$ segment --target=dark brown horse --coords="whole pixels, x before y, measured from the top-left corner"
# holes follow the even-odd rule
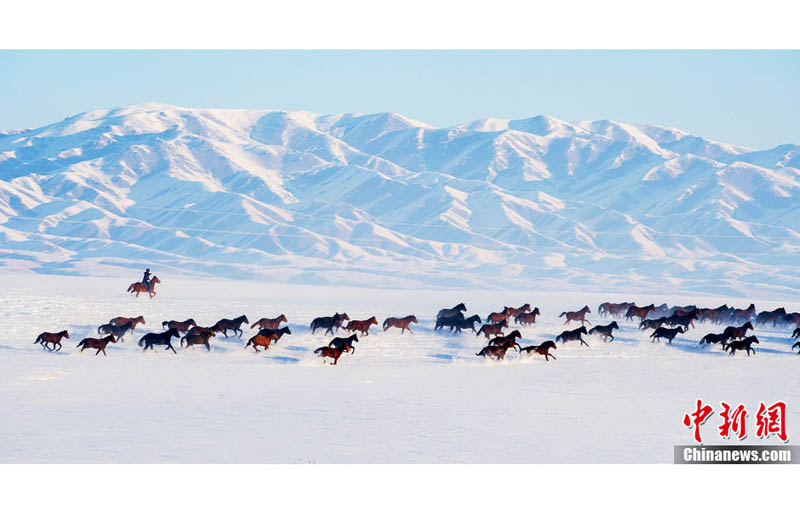
[[[34,343],[35,344],[41,343],[43,349],[47,348],[48,350],[52,351],[57,344],[58,349],[55,350],[58,351],[61,349],[61,338],[69,338],[68,330],[64,330],[57,333],[44,332],[40,334],[36,339]],[[46,345],[53,344],[53,349]]]
[[[491,336],[498,336],[502,335],[502,329],[508,327],[508,323],[506,319],[503,319],[501,322],[493,324],[487,323],[482,326],[476,334],[476,336],[483,334],[485,335],[487,339]]]
[[[410,323],[419,323],[415,315],[410,315],[402,318],[393,317],[385,319],[382,326],[384,331],[391,327],[401,328],[401,334],[406,330],[413,334],[414,333],[410,328]]]
[[[720,343],[723,348],[725,347],[727,343],[730,339],[730,336],[724,333],[720,334],[710,333],[701,338],[699,345],[701,346],[715,344]]]
[[[535,353],[540,355],[544,355],[547,362],[550,357],[556,359],[556,357],[548,352],[551,349],[557,349],[555,342],[549,340],[539,345],[534,345],[520,348],[520,352],[525,352],[529,356]]]
[[[178,330],[174,328],[172,328],[164,332],[158,333],[149,333],[145,335],[139,340],[138,344],[140,347],[144,346],[143,352],[150,348],[152,351],[154,345],[166,345],[165,351],[170,349],[175,353],[177,353],[171,343],[171,337],[180,337]]]
[[[531,307],[529,303],[527,303],[517,308],[506,306],[503,311],[507,316],[507,317],[516,319],[521,313],[531,312]]]
[[[655,311],[655,307],[654,303],[644,307],[640,307],[633,305],[629,307],[625,315],[625,319],[630,320],[636,317],[642,320],[646,320],[649,313]]]
[[[190,318],[182,322],[175,320],[166,321],[162,322],[162,328],[167,329],[172,328],[176,328],[180,332],[184,333],[189,331],[191,327],[196,327],[197,325],[194,319]]]
[[[281,315],[275,318],[262,318],[252,324],[251,329],[255,328],[257,325],[261,329],[276,329],[280,327],[280,323],[288,321],[285,315],[281,313]]]
[[[155,286],[157,283],[161,283],[160,279],[154,275],[150,281],[150,286],[149,291],[145,284],[141,282],[135,282],[131,284],[127,290],[127,292],[134,293],[137,298],[141,292],[145,292],[149,293],[150,298],[156,295]]]
[[[529,325],[534,324],[536,320],[536,316],[541,314],[537,306],[532,312],[524,312],[517,315],[514,320],[516,324]]]
[[[104,356],[107,356],[105,349],[109,342],[114,343],[118,342],[117,341],[112,334],[107,336],[99,339],[97,338],[86,338],[79,342],[76,346],[76,348],[81,348],[81,352],[87,348],[96,349],[96,356],[101,352],[103,352]]]
[[[102,325],[98,327],[98,335],[109,334],[114,336],[120,342],[124,342],[123,338],[129,331],[133,331],[132,323],[126,323],[120,326],[117,326],[109,324]]]
[[[481,356],[487,358],[493,358],[497,360],[503,360],[507,351],[511,346],[507,344],[499,346],[487,346],[480,350],[480,352],[476,353],[477,356]]]
[[[196,326],[190,329],[181,339],[185,339],[190,336],[201,335],[216,336],[216,329],[212,328]]]
[[[599,325],[594,327],[588,331],[588,335],[592,335],[595,334],[600,335],[603,341],[606,342],[610,339],[612,341],[614,340],[613,331],[615,329],[620,329],[616,321],[613,321],[607,325]]]
[[[655,319],[645,319],[640,322],[639,329],[644,330],[651,329],[655,329],[661,327],[667,321],[668,317],[662,317]]]
[[[247,347],[252,345],[253,349],[257,352],[261,352],[259,351],[258,346],[264,347],[265,351],[268,350],[272,341],[277,340],[277,334],[265,335],[261,335],[259,334],[249,339],[247,343],[244,347],[246,349]]]
[[[341,351],[347,351],[351,353],[351,355],[354,354],[355,348],[353,345],[354,342],[358,342],[358,338],[356,334],[353,334],[348,337],[336,337],[330,342],[328,346],[337,349]]]
[[[505,336],[499,336],[492,339],[488,342],[487,346],[497,346],[508,345],[509,348],[513,347],[519,352],[520,345],[515,340],[521,338],[521,334],[517,329]]]
[[[345,328],[348,332],[352,332],[356,331],[361,332],[362,335],[367,336],[369,335],[369,329],[371,325],[378,325],[375,315],[365,320],[350,320]]]
[[[651,335],[652,341],[650,342],[660,341],[661,337],[667,339],[670,345],[672,341],[679,333],[685,333],[686,329],[680,326],[676,328],[671,328],[661,327],[657,328]]]
[[[576,340],[580,341],[580,343],[589,347],[588,343],[585,342],[582,338],[582,334],[587,334],[586,326],[580,326],[582,327],[572,330],[564,331],[556,337],[556,341],[561,340],[563,344],[567,341],[572,341]]]
[[[131,323],[131,330],[135,330],[135,328],[139,323],[144,324],[146,323],[142,315],[134,318],[128,317],[117,317],[112,319],[107,323],[116,326],[122,326],[127,323]]]
[[[194,334],[188,334],[181,338],[180,342],[182,347],[185,340],[187,348],[193,345],[204,345],[207,349],[207,351],[210,351],[210,337],[215,336],[215,332],[210,330],[205,331]]]
[[[238,336],[241,338],[243,332],[241,328],[241,324],[248,324],[247,316],[243,315],[232,320],[230,319],[222,319],[215,323],[211,328],[223,333],[226,338],[228,337],[227,332],[230,329],[235,335],[238,331]]]
[[[344,350],[339,349],[332,347],[325,346],[318,348],[313,352],[323,359],[332,357],[333,361],[332,365],[337,365],[338,360],[343,352]]]
[[[467,308],[463,302],[452,308],[448,309],[441,309],[437,314],[437,319],[442,318],[446,318],[456,316],[460,313],[466,312]]]
[[[771,311],[763,311],[757,315],[756,320],[756,325],[772,322],[772,326],[775,327],[780,319],[786,315],[785,308],[781,307]]]
[[[755,351],[752,347],[753,342],[754,343],[758,344],[759,342],[756,336],[749,336],[742,340],[732,341],[723,347],[726,351],[730,351],[730,355],[733,356],[737,350],[745,350],[749,357],[751,350],[755,355]]]
[[[740,327],[730,326],[724,329],[724,334],[730,338],[741,339],[747,337],[747,331],[753,329],[752,323],[748,321]]]
[[[585,319],[585,315],[592,313],[588,306],[584,306],[583,308],[578,311],[568,312],[562,312],[558,317],[566,317],[565,325],[570,323],[572,321],[580,321],[583,327],[584,323],[592,323]]]

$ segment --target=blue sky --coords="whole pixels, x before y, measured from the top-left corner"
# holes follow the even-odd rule
[[[486,117],[522,118],[545,113],[568,121],[607,119],[674,126],[697,135],[763,149],[783,143],[800,143],[800,51],[706,51],[684,52],[660,51],[129,51],[0,51],[0,129],[41,126],[85,110],[106,108],[145,101],[156,101],[191,107],[308,110],[321,113],[394,111],[438,126],[447,126]]]

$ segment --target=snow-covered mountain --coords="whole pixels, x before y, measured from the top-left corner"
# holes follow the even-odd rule
[[[743,296],[755,293],[790,294],[800,285],[800,145],[782,145],[763,152],[709,140],[672,128],[605,121],[569,123],[543,115],[521,120],[487,119],[441,129],[393,113],[324,115],[303,112],[197,109],[146,103],[110,110],[83,113],[37,129],[0,132],[0,265],[40,272],[138,276],[144,264],[163,276],[176,273],[369,285],[578,288],[681,292],[713,292]]]

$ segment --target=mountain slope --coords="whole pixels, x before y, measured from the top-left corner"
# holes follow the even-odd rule
[[[3,266],[42,272],[137,275],[130,269],[148,265],[166,274],[177,272],[370,285],[535,286],[605,289],[646,287],[732,294],[789,293],[800,284],[795,268],[800,260],[800,147],[786,144],[763,152],[704,139],[672,128],[603,121],[568,123],[545,115],[519,120],[487,119],[441,129],[393,113],[325,115],[301,112],[188,109],[153,102],[110,110],[87,112],[41,128],[0,133],[0,250]]]

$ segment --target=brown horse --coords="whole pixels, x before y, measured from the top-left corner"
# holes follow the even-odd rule
[[[99,339],[95,338],[86,338],[79,342],[76,346],[76,348],[80,347],[82,351],[88,348],[96,349],[96,356],[101,352],[103,352],[104,356],[107,356],[105,349],[109,342],[114,343],[118,342],[117,341],[112,334],[107,336]]]
[[[580,343],[589,347],[588,343],[585,342],[582,338],[582,334],[587,334],[586,326],[582,326],[576,329],[564,331],[556,337],[555,341],[561,340],[563,344],[567,341],[577,340],[581,342]]]
[[[497,360],[503,360],[505,356],[506,352],[511,346],[507,344],[499,346],[487,346],[483,348],[480,352],[476,353],[477,356],[481,356],[487,358],[494,358]]]
[[[247,347],[252,345],[253,349],[257,352],[261,352],[260,351],[257,346],[264,346],[265,351],[269,349],[270,345],[273,340],[277,340],[278,335],[274,333],[270,335],[260,335],[261,334],[257,335],[248,340],[248,341],[244,348],[246,349]]]
[[[508,316],[505,312],[493,312],[488,315],[486,322],[489,323],[499,323],[507,320]]]
[[[508,323],[506,319],[503,319],[501,322],[492,324],[491,323],[487,323],[482,326],[476,334],[476,336],[485,335],[487,339],[491,336],[498,336],[502,335],[502,329],[508,327]]]
[[[647,319],[647,316],[656,309],[654,303],[644,307],[640,307],[633,305],[629,307],[625,315],[625,319],[630,320],[636,317],[643,321],[643,320]]]
[[[507,317],[516,319],[521,313],[531,312],[531,307],[529,303],[527,303],[518,308],[511,307],[505,306],[503,312]]]
[[[182,322],[175,320],[166,321],[162,322],[162,328],[167,329],[172,328],[176,328],[180,332],[184,333],[189,331],[191,327],[196,327],[197,325],[194,319],[190,318]]]
[[[591,313],[589,306],[585,306],[578,311],[568,312],[562,312],[558,317],[566,317],[565,325],[570,323],[572,321],[581,321],[582,327],[586,323],[592,324],[591,322],[585,319],[585,315]]]
[[[141,315],[135,318],[123,317],[117,317],[110,320],[108,324],[116,326],[122,326],[126,324],[130,324],[131,330],[135,330],[136,325],[140,323],[145,325],[145,319]]]
[[[505,336],[499,336],[492,339],[488,342],[487,346],[497,346],[508,345],[509,348],[513,347],[519,352],[520,345],[515,340],[521,338],[521,334],[517,329]]]
[[[406,330],[413,334],[414,333],[410,328],[410,323],[419,323],[415,315],[410,315],[403,318],[394,318],[396,317],[387,318],[383,323],[383,330],[386,331],[389,327],[401,328],[401,334]]]
[[[46,348],[51,351],[57,344],[58,348],[56,351],[61,350],[61,338],[69,338],[68,330],[64,330],[57,333],[53,333],[45,332],[41,333],[36,339],[34,343],[35,344],[41,343],[43,349]],[[46,344],[54,344],[53,348],[51,348]]]
[[[215,336],[215,332],[211,330],[205,330],[207,331],[200,332],[193,334],[186,334],[180,341],[182,347],[185,340],[187,348],[193,345],[204,345],[207,349],[207,351],[210,351],[210,343],[209,341],[210,337]]]
[[[141,282],[135,282],[131,284],[127,290],[127,292],[131,293],[135,293],[135,297],[138,297],[140,293],[145,292],[149,293],[151,299],[156,295],[155,288],[155,284],[161,283],[157,276],[153,276],[150,282],[150,286],[149,291],[145,284]]]
[[[248,320],[245,314],[232,320],[228,319],[222,319],[215,323],[211,328],[222,333],[227,338],[227,331],[231,330],[235,335],[238,331],[238,335],[241,339],[242,333],[241,324],[248,324]]]
[[[780,319],[786,315],[785,307],[781,307],[771,311],[763,311],[757,315],[756,320],[756,325],[765,324],[771,321],[774,328]]]
[[[541,314],[537,306],[532,312],[524,312],[519,314],[514,318],[515,324],[529,325],[534,324],[536,320],[536,316]]]
[[[261,329],[276,329],[280,327],[280,323],[288,321],[285,315],[281,314],[280,316],[271,319],[267,318],[262,318],[252,324],[251,329],[255,328],[257,325]]]
[[[348,332],[352,332],[356,331],[361,332],[362,335],[367,336],[369,335],[369,329],[371,325],[378,325],[375,315],[365,320],[350,320],[345,328]]]
[[[632,302],[627,302],[617,303],[605,302],[600,304],[598,308],[598,312],[601,317],[608,315],[618,318],[626,312],[630,306],[636,305]]]
[[[731,320],[739,322],[748,321],[755,319],[756,315],[756,309],[755,305],[751,303],[747,309],[734,309],[731,316]]]
[[[331,358],[334,360],[332,365],[337,365],[338,360],[343,352],[344,350],[332,347],[326,346],[315,349],[313,352],[323,359],[323,363],[325,358]]]
[[[520,352],[526,352],[529,357],[532,353],[536,353],[540,355],[544,355],[547,362],[550,357],[556,359],[556,357],[548,352],[551,349],[557,349],[555,342],[549,340],[539,345],[534,345],[520,348]]]

